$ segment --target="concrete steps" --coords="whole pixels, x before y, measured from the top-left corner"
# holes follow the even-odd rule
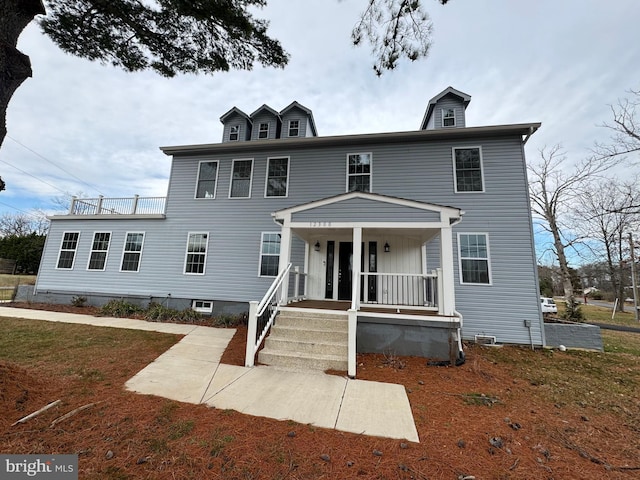
[[[347,314],[342,312],[330,313],[307,309],[294,309],[285,307],[278,316],[269,336],[265,339],[265,346],[258,354],[258,359],[260,363],[286,369],[305,370],[347,370],[348,332],[348,321]]]

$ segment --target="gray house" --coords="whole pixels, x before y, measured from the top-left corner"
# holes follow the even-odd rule
[[[249,312],[250,321],[247,364],[251,366],[262,340],[269,335],[258,359],[261,363],[346,369],[355,376],[355,352],[388,352],[462,361],[462,339],[544,346],[524,152],[525,141],[540,127],[539,123],[468,127],[464,116],[471,96],[449,87],[429,101],[420,129],[414,131],[318,137],[312,112],[295,101],[279,112],[265,104],[249,115],[234,107],[220,118],[224,126],[221,143],[162,147],[164,153],[173,157],[167,198],[75,199],[68,214],[53,216],[34,293],[36,300],[66,303],[79,294],[96,304],[123,297],[143,304],[152,301],[211,314]]]

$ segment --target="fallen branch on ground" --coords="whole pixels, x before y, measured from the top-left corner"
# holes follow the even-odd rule
[[[95,402],[93,403],[87,404],[77,408],[69,412],[68,413],[53,420],[49,427],[50,428],[82,411],[100,403],[102,402]]]
[[[12,424],[11,426],[14,426],[20,423],[23,423],[32,418],[33,418],[49,409],[59,404],[62,401],[59,399],[55,401],[50,403],[44,407],[24,417],[23,417]]]

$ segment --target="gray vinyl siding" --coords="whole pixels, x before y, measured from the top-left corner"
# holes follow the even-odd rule
[[[307,134],[308,122],[308,115],[303,111],[299,108],[295,107],[286,112],[282,117],[282,125],[281,138],[289,138],[289,120],[299,120],[299,130],[297,138],[312,136],[311,133]]]
[[[251,131],[251,126],[247,119],[236,113],[227,118],[223,126],[223,133],[222,142],[229,142],[230,134],[231,127],[235,125],[239,125],[239,132],[238,141],[245,141],[250,139]]]
[[[439,128],[460,128],[465,127],[465,110],[464,105],[460,98],[452,94],[448,94],[438,101],[436,103],[433,114],[434,122],[432,128],[438,129]],[[442,120],[442,110],[453,108],[455,112],[455,127],[443,127]]]
[[[454,227],[454,270],[457,310],[464,316],[463,337],[471,340],[476,334],[493,335],[503,343],[529,343],[529,332],[524,325],[524,319],[531,320],[533,342],[539,345],[543,342],[524,163],[520,137],[475,138],[471,141],[439,140],[395,144],[373,143],[319,148],[312,145],[289,149],[286,142],[274,141],[272,146],[252,154],[215,153],[211,155],[178,156],[173,159],[165,220],[53,220],[36,288],[40,290],[93,290],[119,293],[236,301],[260,300],[273,279],[259,276],[261,233],[279,230],[271,216],[272,212],[345,193],[346,189],[345,157],[349,153],[364,151],[372,153],[372,192],[386,195],[459,208],[465,212],[462,221]],[[459,277],[457,237],[458,233],[486,233],[489,239],[492,285],[461,285]],[[454,193],[452,151],[453,147],[482,146],[485,193]],[[289,196],[264,198],[267,157],[290,156]],[[209,232],[206,275],[183,275],[188,232]],[[251,198],[227,198],[233,158],[254,158]],[[119,272],[124,233],[143,230],[146,234],[141,267],[139,273]],[[193,200],[199,160],[219,160],[217,198]],[[112,242],[106,271],[88,272],[86,268],[93,231],[112,231]],[[54,270],[63,231],[82,231],[74,271]],[[439,261],[438,239],[434,239],[427,247],[427,270],[435,269]],[[296,239],[292,248],[295,253],[294,264],[303,267],[304,243]],[[406,215],[409,210],[381,207],[382,215]],[[283,132],[288,128],[287,115],[283,124]],[[330,217],[332,207],[323,210]],[[301,129],[307,124],[300,118]]]
[[[251,136],[251,140],[266,140],[264,139],[259,139],[259,131],[261,123],[269,123],[269,130],[267,139],[274,139],[278,137],[276,136],[278,129],[278,119],[274,115],[264,112],[265,113],[258,114],[252,117],[253,125]]]

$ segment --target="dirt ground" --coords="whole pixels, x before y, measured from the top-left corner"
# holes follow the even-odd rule
[[[634,479],[640,477],[640,401],[632,398],[609,409],[600,400],[589,403],[589,391],[572,401],[557,401],[557,385],[542,383],[532,372],[552,364],[560,355],[514,347],[498,349],[466,345],[467,362],[459,367],[428,366],[424,358],[371,355],[358,355],[358,379],[404,384],[410,401],[421,443],[416,443],[352,434],[284,421],[247,416],[234,411],[216,409],[127,392],[123,388],[124,382],[162,352],[140,345],[133,350],[121,351],[115,348],[95,357],[92,367],[103,374],[98,379],[69,373],[71,367],[63,362],[42,362],[29,368],[0,361],[0,453],[78,453],[81,479],[201,479],[208,478],[243,479],[539,479]],[[221,362],[239,365],[243,364],[246,329],[239,327]],[[22,424],[12,425],[16,420],[59,398],[61,404]],[[79,407],[90,405],[69,418],[52,425],[53,420]],[[563,359],[570,368],[573,357],[567,353]],[[584,359],[578,354],[575,361],[576,369]]]

